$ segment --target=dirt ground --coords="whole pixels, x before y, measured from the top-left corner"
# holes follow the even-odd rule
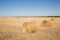
[[[15,17],[10,17],[6,18],[0,18],[0,40],[60,40],[60,17],[55,17],[57,18],[53,17],[31,17],[33,18],[29,17],[30,18],[26,17],[17,17],[19,18]],[[28,27],[30,27],[30,28],[26,29],[27,27],[22,26],[24,25],[23,24],[26,22],[27,22],[25,25],[26,26],[27,26],[27,23],[28,23],[29,26]],[[38,28],[37,32],[35,32],[36,30],[34,29],[35,27]],[[25,29],[29,31],[27,32],[28,31],[22,32],[24,31],[23,28],[26,28]],[[37,26],[34,26],[33,25],[36,25]],[[30,26],[31,25],[32,25],[32,26],[32,27]],[[32,22],[33,23],[31,23],[31,22]],[[30,31],[31,31],[31,32],[30,33]],[[33,31],[34,31],[34,32],[33,32]]]

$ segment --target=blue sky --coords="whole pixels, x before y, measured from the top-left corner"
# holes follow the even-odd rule
[[[0,17],[9,16],[60,16],[60,0],[0,0]]]

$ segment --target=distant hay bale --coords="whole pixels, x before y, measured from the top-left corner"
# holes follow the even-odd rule
[[[24,22],[23,25],[23,32],[28,33],[34,33],[38,31],[38,28],[36,24],[34,23],[36,22],[31,21],[33,22]]]
[[[48,20],[44,20],[41,24],[42,27],[52,27],[52,23]]]
[[[55,18],[51,18],[51,21],[55,21]]]

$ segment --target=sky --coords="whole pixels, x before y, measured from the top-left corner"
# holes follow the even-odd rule
[[[60,16],[60,0],[0,0],[0,17],[13,16]]]

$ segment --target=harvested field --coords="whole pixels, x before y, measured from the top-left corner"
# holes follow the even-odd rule
[[[0,18],[0,40],[60,40],[60,17],[28,17],[30,18],[26,17],[10,17],[6,18]]]

